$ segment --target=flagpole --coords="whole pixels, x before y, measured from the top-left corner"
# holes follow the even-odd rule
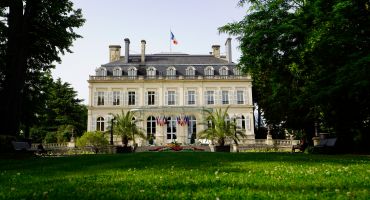
[[[171,32],[171,27],[170,29],[170,53],[172,53],[172,47],[171,34],[172,30]]]

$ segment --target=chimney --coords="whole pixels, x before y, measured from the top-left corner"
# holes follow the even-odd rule
[[[226,49],[226,58],[228,62],[228,63],[232,63],[232,57],[231,42],[231,38],[227,38],[225,45]]]
[[[145,40],[141,40],[141,64],[145,64],[145,51],[146,41]]]
[[[119,60],[120,58],[121,52],[120,54],[121,46],[119,45],[109,45],[109,62],[113,62]]]
[[[129,48],[130,40],[127,38],[124,39],[125,43],[125,63],[128,63],[129,61]]]
[[[217,58],[220,58],[220,45],[212,45],[212,51],[213,49],[212,55]]]

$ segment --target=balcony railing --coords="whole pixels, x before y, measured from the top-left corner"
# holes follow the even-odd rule
[[[183,76],[179,75],[173,76],[164,76],[160,75],[152,76],[142,76],[138,75],[140,76],[89,76],[89,80],[107,80],[112,81],[133,80],[185,80],[183,79],[190,80],[200,80],[204,79],[211,80],[219,80],[224,79],[233,80],[237,79],[238,80],[245,80],[250,79],[250,76],[240,76],[234,75],[222,76],[218,75],[210,76],[205,76],[201,75],[195,76]]]

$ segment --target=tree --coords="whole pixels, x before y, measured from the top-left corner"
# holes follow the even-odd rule
[[[73,29],[81,26],[84,22],[80,9],[74,10],[73,5],[69,0],[51,1],[53,0],[5,0],[0,2],[0,62],[1,66],[0,71],[0,96],[6,98],[0,98],[0,112],[5,114],[0,115],[0,134],[7,135],[15,135],[18,133],[23,104],[22,99],[25,94],[23,90],[28,79],[27,74],[33,71],[37,71],[42,72],[53,67],[52,63],[56,61],[60,63],[59,53],[72,52],[69,48],[74,40],[80,37]]]
[[[41,105],[37,102],[33,102],[40,110],[34,113],[38,114],[30,116],[36,118],[31,130],[31,135],[35,142],[39,142],[48,134],[48,142],[65,142],[70,139],[72,132],[77,136],[80,136],[86,130],[87,112],[86,106],[81,104],[82,100],[77,98],[77,92],[73,90],[69,83],[63,83],[60,78],[55,81],[50,82],[45,91],[46,96],[44,101]]]
[[[113,114],[115,121],[113,125],[114,134],[115,133],[121,136],[124,147],[127,147],[130,140],[132,140],[135,145],[135,138],[138,137],[143,138],[141,139],[146,139],[146,136],[142,130],[136,125],[140,120],[135,118],[134,116],[134,112],[128,111],[126,113],[122,110],[121,114]]]
[[[245,136],[242,132],[237,130],[235,122],[230,121],[228,114],[228,109],[227,107],[225,110],[219,109],[215,111],[206,109],[204,111],[206,114],[205,121],[202,123],[207,126],[207,128],[199,133],[199,137],[213,141],[217,141],[218,145],[221,146],[225,146],[225,143],[227,139],[232,139],[235,143],[236,145],[239,140],[239,137],[243,137]]]
[[[368,140],[370,129],[370,112],[369,108],[370,100],[370,74],[368,66],[370,59],[370,22],[369,1],[335,0],[331,1],[319,0],[312,1],[298,0],[284,0],[280,1],[272,0],[241,0],[240,5],[248,3],[250,7],[244,19],[239,22],[227,24],[218,30],[236,35],[241,43],[242,56],[240,60],[240,65],[244,71],[250,73],[254,81],[253,86],[258,104],[261,108],[268,123],[299,131],[304,130],[308,136],[312,136],[314,131],[314,122],[320,122],[321,127],[332,131],[342,140],[347,142],[347,146],[357,138],[362,138],[363,143]]]

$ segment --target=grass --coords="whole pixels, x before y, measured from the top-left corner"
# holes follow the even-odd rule
[[[370,157],[366,156],[340,155],[316,155],[281,153],[242,153],[178,152],[148,152],[144,153],[105,155],[90,155],[54,158],[35,158],[16,160],[4,159],[0,161],[0,199],[272,199],[370,199]]]

